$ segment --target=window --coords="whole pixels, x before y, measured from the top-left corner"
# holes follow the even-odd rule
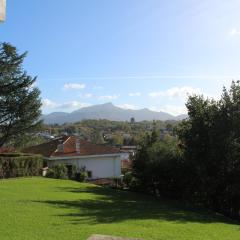
[[[73,176],[72,177],[73,173],[73,166],[71,165],[66,165],[67,169],[68,178],[72,178]]]
[[[88,178],[92,178],[92,171],[87,171],[87,176]]]

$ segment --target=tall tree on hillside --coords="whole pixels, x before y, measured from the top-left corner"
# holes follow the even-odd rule
[[[26,56],[26,53],[18,54],[17,49],[8,43],[1,43],[0,46],[0,147],[12,139],[34,130],[40,123],[39,118],[41,114],[41,105],[40,92],[38,88],[34,87],[34,84],[37,78],[29,76],[23,68],[23,62]]]

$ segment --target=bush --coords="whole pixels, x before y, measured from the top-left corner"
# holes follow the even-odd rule
[[[54,170],[49,168],[47,171],[46,176],[48,178],[54,178]]]
[[[63,164],[58,164],[60,165],[56,165],[54,168],[54,170],[55,178],[60,179],[67,179],[68,177],[67,171],[67,167]]]
[[[84,182],[86,180],[87,176],[86,168],[84,167],[83,166],[80,170],[80,172],[76,173],[75,176],[75,180],[79,181],[80,182]]]
[[[57,164],[59,165],[55,165],[53,168],[49,168],[48,171],[46,175],[46,177],[50,178],[63,179],[68,179],[68,172],[67,167],[63,164]]]
[[[133,179],[132,173],[130,172],[126,172],[124,175],[123,179],[123,183],[128,187],[130,187],[131,183]]]
[[[67,174],[69,179],[76,180],[77,169],[75,165],[72,165],[70,169],[68,167],[68,173]]]
[[[33,176],[37,176],[41,174],[41,170],[43,165],[43,161],[41,156],[37,155],[31,155],[19,153],[6,153],[4,154],[0,154],[0,178],[11,178],[16,177]]]
[[[87,176],[86,168],[84,167],[81,168],[79,172],[77,172],[77,170],[76,166],[72,166],[71,172],[69,172],[67,166],[63,164],[59,164],[54,166],[53,167],[48,169],[46,176],[46,177],[50,178],[63,179],[69,179],[76,180],[80,182],[84,182],[86,180]]]

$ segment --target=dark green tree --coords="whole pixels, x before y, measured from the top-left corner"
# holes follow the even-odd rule
[[[188,118],[179,125],[177,130],[178,138],[167,135],[163,138],[159,140],[155,131],[145,137],[143,141],[140,145],[133,163],[133,175],[136,179],[139,186],[142,191],[154,193],[169,197],[179,198],[202,205],[229,216],[233,218],[240,218],[240,190],[239,186],[240,182],[240,81],[233,82],[229,90],[224,88],[221,99],[217,101],[205,98],[202,96],[190,96],[186,104],[188,111]]]
[[[240,82],[233,82],[229,90],[223,89],[222,98],[218,101],[209,100],[199,96],[193,96],[189,98],[187,105],[189,118],[183,122],[178,132],[185,158],[184,168],[186,172],[185,177],[184,193],[186,198],[196,201],[218,211],[235,218],[240,218],[240,192],[239,188],[240,178],[240,91]]]
[[[8,43],[2,43],[0,46],[0,147],[2,146],[13,138],[26,134],[37,128],[40,124],[39,118],[41,114],[41,106],[40,91],[34,85],[36,78],[29,76],[23,68],[23,62],[26,56],[26,52],[22,54],[18,54],[17,49]]]
[[[177,139],[169,136],[162,139],[156,138],[157,132],[153,131],[151,135],[146,135],[139,147],[138,151],[133,162],[133,176],[137,179],[139,184],[140,184],[139,188],[143,191],[152,193],[156,193],[163,196],[172,197],[179,197],[180,193],[181,181],[181,171],[179,171],[180,166],[181,162],[181,157],[177,150]]]

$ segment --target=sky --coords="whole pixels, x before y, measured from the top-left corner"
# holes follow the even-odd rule
[[[219,98],[223,86],[229,87],[232,80],[240,79],[240,0],[234,0],[100,0],[7,0],[7,17],[5,22],[0,24],[0,42],[8,42],[17,47],[19,53],[29,51],[23,67],[31,76],[38,76],[36,86],[41,90],[42,106],[43,113],[62,111],[70,112],[82,107],[110,102],[123,108],[134,109],[147,108],[157,111],[163,111],[176,115],[186,112],[185,104],[188,94],[202,94],[207,97]]]

